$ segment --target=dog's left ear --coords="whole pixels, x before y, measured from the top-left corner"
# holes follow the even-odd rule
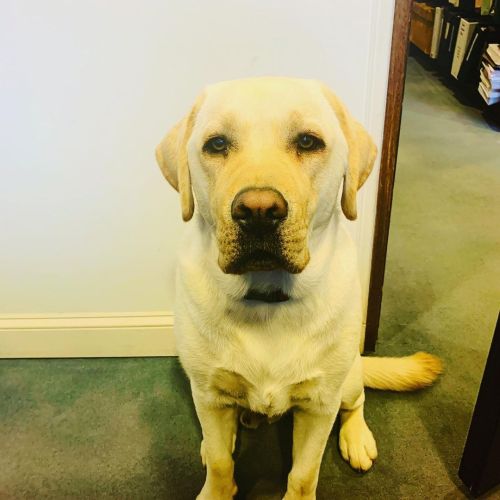
[[[156,149],[156,160],[164,176],[171,186],[179,192],[181,200],[181,207],[183,220],[188,221],[192,218],[194,211],[194,201],[191,183],[187,151],[187,143],[190,137],[196,118],[199,109],[203,100],[203,96],[200,96],[188,115],[173,127],[162,140]]]
[[[344,176],[344,180],[341,203],[342,209],[346,217],[351,220],[355,220],[357,216],[357,209],[356,200],[357,192],[362,186],[372,170],[377,153],[377,148],[373,141],[363,126],[353,118],[335,94],[328,88],[324,85],[322,85],[323,92],[328,101],[336,114],[348,145],[348,162]]]

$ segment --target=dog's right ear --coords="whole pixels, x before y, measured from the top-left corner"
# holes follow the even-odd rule
[[[194,201],[191,183],[187,152],[187,143],[191,135],[198,111],[203,101],[203,96],[200,96],[191,110],[189,114],[171,129],[156,148],[156,160],[164,176],[167,180],[180,194],[182,215],[184,221],[188,221],[192,218],[194,211]]]
[[[324,94],[331,106],[337,117],[348,146],[348,152],[347,167],[345,172],[341,202],[342,209],[346,217],[350,220],[355,220],[357,216],[357,203],[356,205],[357,192],[362,186],[373,168],[377,153],[377,148],[373,140],[363,126],[352,117],[346,108],[332,91],[324,85],[322,85]]]

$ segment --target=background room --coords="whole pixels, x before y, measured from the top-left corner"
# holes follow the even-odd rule
[[[431,396],[423,395],[424,401],[409,419],[423,431],[406,449],[422,450],[409,453],[435,480],[428,496],[463,498],[462,485],[457,473],[498,315],[500,262],[498,252],[500,242],[498,193],[500,189],[500,142],[498,80],[500,73],[500,2],[473,2],[460,0],[455,2],[439,1],[412,2],[411,25],[398,156],[397,160],[377,353],[395,353],[403,345],[422,348],[433,345],[432,351],[442,353],[447,372]],[[477,465],[485,460],[494,439],[491,433],[482,456],[473,458]],[[494,402],[490,401],[488,411],[491,418],[495,418]],[[498,470],[499,444],[492,453]],[[408,489],[407,497],[424,498],[424,493],[410,494]]]

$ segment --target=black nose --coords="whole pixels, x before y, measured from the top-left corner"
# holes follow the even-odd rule
[[[244,231],[268,231],[273,230],[288,216],[288,206],[286,201],[282,194],[275,190],[270,188],[248,188],[239,192],[234,199],[231,208],[231,213],[232,217]]]

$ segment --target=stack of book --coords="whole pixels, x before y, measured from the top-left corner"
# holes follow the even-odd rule
[[[466,95],[478,106],[482,100],[486,101],[487,105],[498,104],[488,110],[500,110],[500,0],[416,0],[412,6],[411,42],[434,63],[431,63],[446,80]],[[479,91],[481,98],[476,95]]]
[[[480,73],[480,80],[478,90],[480,94],[487,104],[490,105],[500,102],[500,44],[488,44],[487,48],[484,53],[482,59],[482,63]]]

